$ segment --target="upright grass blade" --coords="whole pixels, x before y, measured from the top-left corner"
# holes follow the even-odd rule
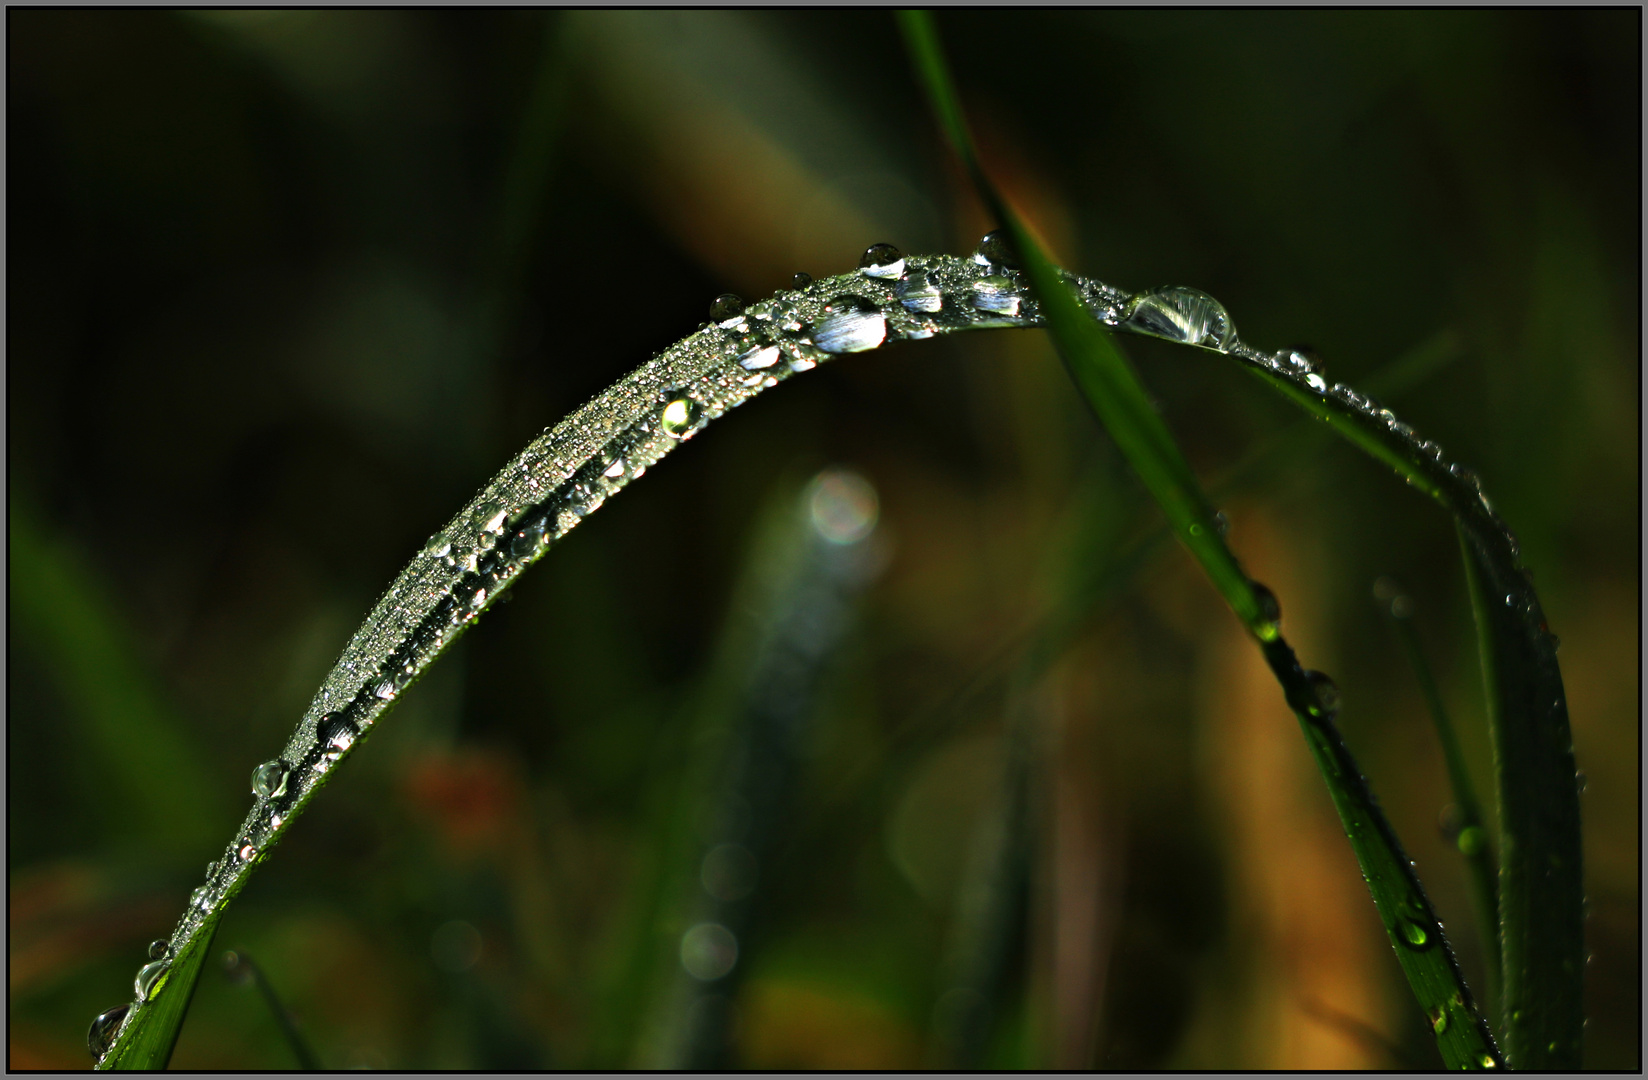
[[[1495,855],[1459,743],[1413,623],[1413,601],[1385,578],[1375,584],[1375,596],[1381,600],[1401,641],[1436,728],[1458,814],[1450,837],[1467,863],[1485,953],[1488,975],[1488,1001],[1497,1002],[1502,982],[1501,959],[1499,945]]]
[[[143,1016],[143,1023],[127,1022],[115,1043],[98,1061],[98,1067],[128,1070],[158,1070],[167,1068],[195,989],[211,948],[220,915],[210,920],[169,959],[169,964],[159,971],[128,1016]],[[151,965],[141,969],[149,972]]]
[[[262,969],[245,953],[230,952],[225,955],[225,970],[230,980],[243,985],[249,982],[254,984],[302,1069],[306,1071],[320,1071],[321,1065],[299,1029],[295,1019],[282,1002]]]
[[[901,12],[898,19],[938,119],[995,218],[1002,224],[1024,269],[1061,356],[1099,419],[1166,514],[1177,535],[1257,640],[1297,717],[1325,779],[1411,987],[1432,1022],[1445,1062],[1451,1067],[1495,1067],[1501,1063],[1486,1023],[1481,1018],[1412,866],[1332,722],[1338,695],[1323,675],[1305,672],[1280,634],[1274,598],[1246,577],[1215,527],[1211,507],[1133,371],[980,168],[931,18],[926,12]],[[1214,337],[1203,324],[1194,334],[1195,344]],[[1157,304],[1160,315],[1176,311]]]

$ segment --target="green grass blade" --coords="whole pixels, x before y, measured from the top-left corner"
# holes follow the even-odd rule
[[[132,1006],[117,1041],[98,1063],[100,1069],[143,1070],[162,1070],[169,1062],[192,998],[210,951],[218,920],[214,917],[176,954],[152,986],[145,1000]]]
[[[939,121],[993,213],[1010,234],[1059,352],[1099,419],[1164,510],[1175,532],[1259,643],[1299,721],[1325,779],[1411,987],[1432,1022],[1445,1062],[1451,1067],[1496,1067],[1501,1061],[1412,866],[1332,722],[1334,707],[1300,666],[1257,593],[1214,527],[1211,507],[1132,369],[980,169],[930,16],[923,12],[900,12],[899,21]]]

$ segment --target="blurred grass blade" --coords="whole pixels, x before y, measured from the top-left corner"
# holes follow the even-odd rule
[[[167,1067],[211,947],[218,921],[216,917],[177,954],[151,987],[145,1000],[134,1005],[119,1040],[98,1063],[99,1069],[144,1070],[161,1070]]]
[[[900,12],[899,21],[939,120],[993,214],[1006,230],[1042,307],[1042,315],[1068,369],[1108,432],[1161,506],[1178,536],[1258,641],[1298,719],[1328,786],[1409,983],[1431,1021],[1445,1061],[1450,1067],[1494,1067],[1501,1063],[1486,1024],[1479,1015],[1455,959],[1409,861],[1331,720],[1337,703],[1327,700],[1327,687],[1304,672],[1250,580],[1243,573],[1215,527],[1211,507],[1133,371],[1096,320],[1084,308],[1026,228],[995,190],[978,164],[931,16],[924,12]]]
[[[321,1067],[318,1060],[299,1030],[295,1019],[282,1002],[262,969],[248,956],[243,953],[231,951],[225,955],[225,971],[230,980],[239,984],[250,983],[254,984],[298,1062],[300,1068],[306,1071],[320,1071]]]
[[[1458,818],[1449,826],[1450,838],[1467,863],[1488,975],[1487,1001],[1497,1003],[1502,982],[1497,893],[1497,865],[1481,809],[1457,737],[1413,623],[1413,601],[1386,578],[1375,584],[1375,593],[1389,617],[1404,648],[1431,715],[1444,756]]]

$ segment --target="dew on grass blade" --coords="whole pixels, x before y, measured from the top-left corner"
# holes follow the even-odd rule
[[[813,343],[822,351],[833,354],[853,353],[873,349],[882,344],[886,337],[887,327],[886,317],[872,301],[854,294],[843,294],[834,298],[825,308],[826,315],[810,330]]]
[[[903,274],[905,262],[904,257],[896,246],[885,243],[877,243],[868,247],[861,256],[858,266],[860,273],[869,277],[884,279],[897,279]]]
[[[142,966],[134,979],[134,988],[137,1003],[141,1003],[147,1000],[157,981],[168,966],[167,961],[155,961]]]
[[[672,438],[683,439],[689,437],[701,414],[701,408],[695,400],[680,395],[667,403],[662,413],[661,422],[664,432]]]
[[[251,844],[245,844],[238,849],[237,856],[242,862],[250,862],[257,856],[257,850],[255,846]]]
[[[1469,857],[1478,854],[1483,848],[1486,842],[1486,833],[1482,827],[1473,825],[1463,828],[1459,833],[1456,841],[1456,845],[1461,854]]]
[[[101,1059],[111,1045],[121,1023],[132,1007],[131,1003],[126,1003],[99,1014],[91,1021],[87,1038],[88,1047],[94,1059]]]
[[[813,279],[811,275],[805,272],[797,272],[793,275],[791,286],[793,290],[799,290],[804,288],[812,283]]]
[[[1305,375],[1305,380],[1312,390],[1319,394],[1326,394],[1328,386],[1325,380],[1318,374],[1312,372]]]
[[[744,306],[743,300],[735,294],[725,293],[716,297],[710,306],[709,313],[710,320],[725,327],[732,323],[743,314]]]
[[[895,288],[895,294],[903,306],[910,311],[931,314],[941,310],[943,300],[942,291],[930,281],[925,272],[913,271],[901,280]]]
[[[251,790],[253,795],[259,798],[276,798],[286,793],[289,770],[283,761],[276,759],[261,764],[254,769],[251,778]]]
[[[1306,677],[1311,686],[1314,698],[1310,712],[1315,716],[1332,719],[1336,716],[1340,705],[1340,693],[1332,678],[1324,672],[1314,670],[1306,672]]]
[[[1016,269],[1021,265],[1010,235],[1006,230],[997,229],[986,233],[979,243],[974,256],[974,262]]]
[[[1177,286],[1150,290],[1135,297],[1124,324],[1129,329],[1172,341],[1224,350],[1234,343],[1235,336],[1229,315],[1221,304],[1212,297],[1197,290]]]
[[[1281,611],[1279,601],[1272,590],[1256,580],[1249,583],[1260,608],[1261,621],[1256,628],[1256,632],[1260,639],[1267,642],[1275,640],[1280,632]]]
[[[971,304],[975,309],[1011,316],[1019,315],[1021,299],[1013,282],[1007,277],[1000,275],[990,275],[974,283]]]
[[[775,345],[770,345],[763,347],[756,347],[738,357],[739,365],[746,370],[753,371],[765,370],[771,367],[779,360],[781,353],[780,349]]]
[[[170,946],[168,941],[164,939],[157,939],[152,941],[148,949],[148,956],[150,960],[162,960],[168,958],[170,951]]]
[[[350,748],[358,735],[358,730],[349,718],[341,714],[325,714],[316,728],[321,747],[334,761],[338,755]]]

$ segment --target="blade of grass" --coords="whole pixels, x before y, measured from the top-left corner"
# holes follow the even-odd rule
[[[1099,419],[1166,514],[1177,535],[1258,642],[1297,717],[1328,786],[1411,988],[1432,1022],[1445,1063],[1452,1067],[1495,1067],[1502,1063],[1412,866],[1331,720],[1336,706],[1322,682],[1307,675],[1280,634],[1275,619],[1215,529],[1211,506],[1136,376],[1097,321],[1087,311],[979,166],[931,16],[926,12],[899,12],[900,24],[937,118],[990,210],[1010,236],[1062,358]]]
[[[283,1004],[264,972],[250,957],[243,953],[231,951],[224,958],[225,971],[230,980],[241,985],[250,982],[255,985],[302,1069],[306,1071],[320,1071],[321,1067],[318,1060],[298,1029],[296,1020]]]
[[[1413,601],[1386,578],[1376,583],[1375,592],[1395,628],[1429,709],[1442,751],[1459,817],[1452,840],[1467,864],[1487,966],[1489,1008],[1498,1000],[1502,978],[1498,928],[1497,865],[1476,794],[1456,734],[1413,623]]]
[[[179,950],[151,987],[145,1000],[135,1005],[118,1040],[98,1063],[98,1068],[130,1070],[160,1070],[167,1067],[214,938],[218,919],[213,918]],[[145,1019],[137,1023],[138,1014]]]

